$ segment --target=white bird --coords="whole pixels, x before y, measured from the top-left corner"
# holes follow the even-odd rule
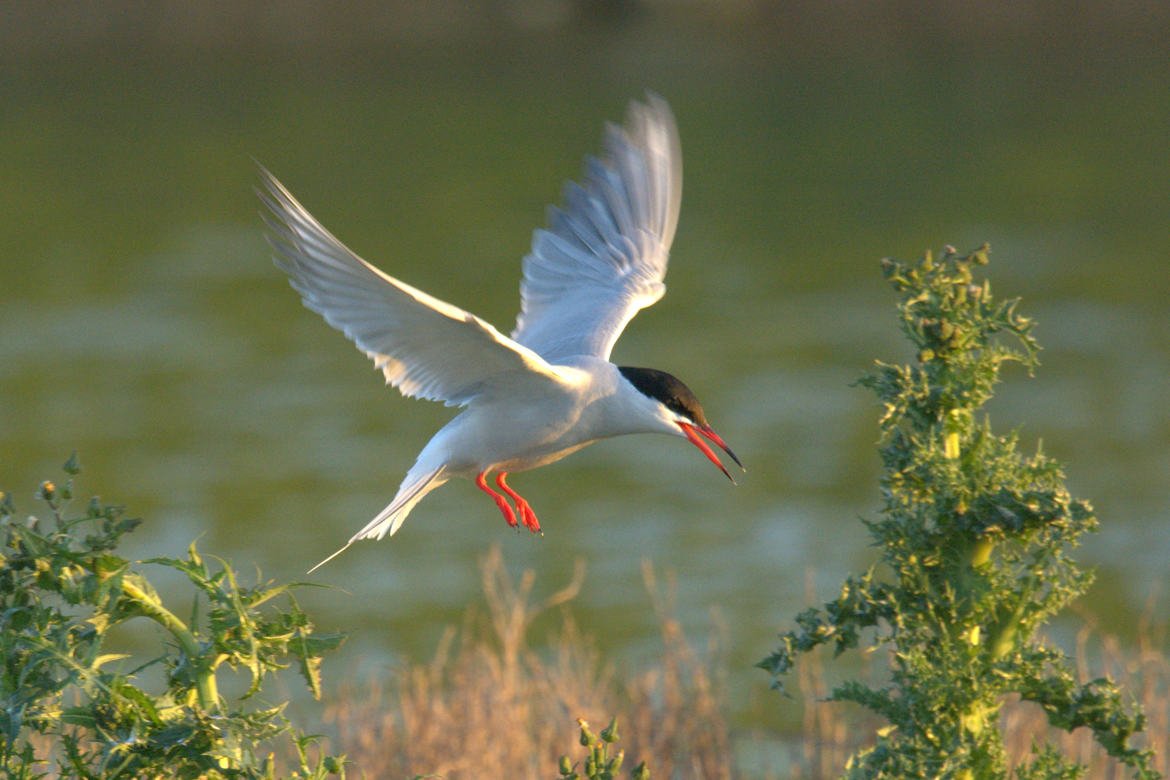
[[[716,444],[743,468],[726,443],[712,429],[691,389],[664,371],[613,365],[608,359],[615,341],[635,313],[662,298],[669,250],[676,228],[681,196],[681,155],[674,119],[666,101],[651,94],[646,103],[632,102],[624,129],[607,123],[601,158],[586,157],[583,185],[566,183],[563,207],[548,209],[548,228],[535,230],[531,252],[524,258],[520,313],[510,338],[474,315],[401,282],[358,257],[322,227],[271,173],[260,168],[276,265],[287,274],[306,305],[354,342],[404,395],[439,401],[465,409],[436,433],[419,454],[391,503],[318,568],[359,540],[394,535],[414,506],[426,495],[454,477],[467,477],[492,497],[509,526],[541,531],[532,507],[505,482],[506,474],[550,464],[600,439],[633,433],[661,433],[686,437],[731,479],[730,474],[701,436]],[[493,473],[495,485],[515,503],[516,512],[485,480]]]

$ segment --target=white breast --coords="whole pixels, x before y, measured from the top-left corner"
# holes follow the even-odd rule
[[[554,368],[569,380],[564,384],[565,392],[554,394],[518,394],[482,402],[475,402],[438,432],[420,455],[420,459],[444,451],[449,472],[471,477],[483,471],[520,471],[552,463],[599,439],[631,433],[653,432],[674,433],[674,425],[660,418],[657,404],[632,388],[613,364],[593,357],[581,357]]]

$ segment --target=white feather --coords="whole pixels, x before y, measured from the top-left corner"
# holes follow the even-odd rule
[[[270,172],[260,168],[266,191],[259,194],[269,209],[270,240],[278,254],[274,262],[290,276],[290,284],[301,294],[305,306],[321,314],[329,324],[345,333],[381,369],[387,382],[407,395],[466,407],[474,398],[514,391],[518,384],[530,383],[548,388],[561,382],[554,368],[529,348],[519,345],[476,316],[433,297],[386,274],[358,257],[322,227]]]
[[[669,251],[675,232],[681,200],[681,151],[671,110],[661,98],[650,96],[647,103],[632,102],[625,127],[606,126],[602,158],[586,158],[584,186],[572,183],[565,186],[563,207],[549,209],[548,227],[534,232],[532,250],[523,260],[522,310],[511,338],[550,361],[576,355],[589,355],[607,359],[617,338],[635,313],[662,298]]]
[[[431,469],[417,461],[404,480],[392,502],[365,526],[348,540],[346,544],[307,571],[311,573],[342,553],[357,541],[365,539],[379,540],[396,532],[415,505],[427,494],[445,483],[446,479],[443,475],[445,468],[444,464]]]

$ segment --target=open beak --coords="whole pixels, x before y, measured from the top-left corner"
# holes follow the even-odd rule
[[[742,470],[746,470],[732,451],[719,435],[708,425],[697,426],[681,421],[677,423],[688,439],[735,484],[734,479],[705,441],[700,436],[705,437],[723,450]]]

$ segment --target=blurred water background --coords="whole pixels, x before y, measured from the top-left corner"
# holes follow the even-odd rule
[[[0,16],[0,486],[32,513],[34,491],[76,448],[86,469],[79,486],[146,518],[132,555],[179,555],[188,543],[281,579],[297,578],[388,503],[412,458],[452,410],[399,397],[345,339],[304,308],[270,261],[259,223],[254,158],[273,170],[334,234],[385,271],[511,331],[518,304],[519,261],[544,212],[629,99],[653,88],[674,105],[684,148],[684,199],[665,300],[634,320],[613,355],[619,363],[669,369],[696,390],[714,424],[749,468],[736,489],[682,440],[637,436],[600,443],[556,465],[512,479],[541,515],[544,538],[508,531],[494,506],[469,483],[452,483],[426,499],[392,541],[358,545],[313,578],[345,589],[302,596],[320,624],[356,632],[326,677],[428,656],[443,629],[479,598],[476,557],[499,543],[512,570],[535,569],[546,590],[561,586],[580,557],[589,569],[576,614],[607,657],[635,665],[657,642],[656,622],[639,573],[643,558],[674,574],[677,611],[693,638],[724,633],[734,725],[794,724],[793,704],[767,691],[765,674],[751,668],[809,598],[830,599],[841,576],[873,557],[860,522],[877,507],[876,403],[851,383],[877,359],[906,359],[878,257],[914,258],[930,247],[992,244],[992,291],[1020,297],[1045,350],[1035,379],[1011,369],[991,409],[993,423],[1065,462],[1074,494],[1094,501],[1103,527],[1077,554],[1099,572],[1082,613],[1128,638],[1166,575],[1170,543],[1170,282],[1170,144],[1170,5],[1135,2],[814,3],[496,2],[4,4]]]

